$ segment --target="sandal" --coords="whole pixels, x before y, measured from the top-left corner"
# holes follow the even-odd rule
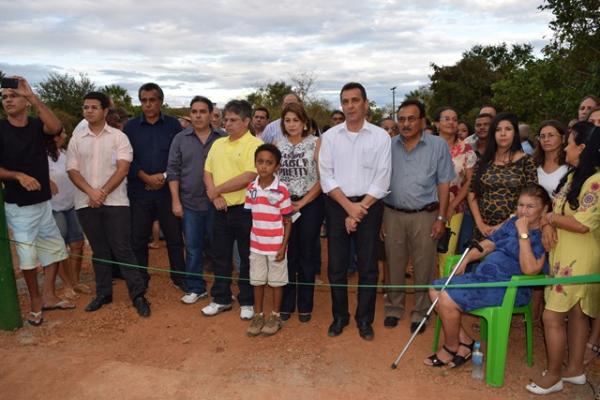
[[[60,310],[69,310],[74,309],[76,308],[75,304],[69,302],[69,301],[63,299],[58,302],[52,305],[43,305],[42,308],[43,311]]]
[[[473,341],[469,344],[467,344],[460,342],[459,343],[459,347],[462,346],[469,349],[469,353],[464,356],[459,355],[455,354],[452,360],[452,368],[455,368],[460,366],[464,364],[471,358],[474,345],[475,341]]]
[[[590,354],[589,352],[590,350],[592,354],[591,357],[585,357],[584,355],[584,360],[583,364],[586,365],[590,363],[594,358],[599,357],[600,357],[600,345],[596,345],[589,342],[586,345],[586,355]]]
[[[42,311],[36,312],[31,311],[27,320],[28,323],[33,326],[39,326],[43,323],[44,319],[43,321]]]
[[[428,357],[427,360],[431,361],[431,364],[426,363],[424,364],[429,366],[436,367],[440,367],[445,366],[451,364],[456,356],[456,352],[452,351],[445,346],[447,345],[443,345],[442,347],[444,351],[445,351],[453,357],[453,359],[447,362],[442,361],[437,355],[437,353],[435,353]]]

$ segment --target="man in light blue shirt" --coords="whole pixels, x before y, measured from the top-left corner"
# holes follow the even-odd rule
[[[443,139],[422,132],[425,122],[425,109],[423,104],[415,100],[407,100],[401,104],[398,110],[398,122],[401,134],[392,139],[391,149],[392,159],[392,169],[390,193],[384,200],[383,232],[385,239],[387,266],[387,276],[391,285],[403,285],[405,281],[405,269],[409,260],[413,262],[415,284],[429,284],[434,274],[437,242],[444,232],[446,220],[445,216],[449,200],[449,183],[455,176],[448,145]],[[392,329],[403,316],[405,308],[405,291],[398,288],[387,291],[384,326]],[[411,318],[411,332],[415,331],[430,305],[427,290],[416,290],[415,295],[415,303]]]

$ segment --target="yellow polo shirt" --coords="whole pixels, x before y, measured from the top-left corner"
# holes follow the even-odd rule
[[[208,154],[204,169],[212,174],[215,187],[245,172],[256,172],[254,155],[256,150],[263,142],[247,131],[243,136],[236,140],[232,141],[229,136],[217,139],[213,144]],[[228,206],[241,205],[245,203],[245,187],[237,191],[222,194]]]

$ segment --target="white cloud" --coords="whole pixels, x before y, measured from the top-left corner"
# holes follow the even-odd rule
[[[457,61],[463,52],[476,44],[521,43],[526,41],[542,47],[550,33],[547,27],[550,16],[537,10],[539,0],[507,0],[492,2],[481,0],[427,0],[409,5],[391,1],[347,1],[287,0],[279,2],[231,0],[216,2],[197,2],[148,0],[141,2],[108,0],[102,1],[46,0],[42,2],[11,2],[0,0],[0,37],[7,38],[0,46],[0,70],[25,74],[33,81],[43,79],[43,72],[84,72],[100,85],[117,83],[133,90],[142,83],[153,80],[164,86],[168,102],[173,105],[186,104],[192,95],[202,93],[221,103],[246,94],[257,84],[289,79],[290,75],[303,71],[313,71],[317,77],[316,94],[327,98],[336,106],[338,89],[348,80],[357,80],[365,84],[371,98],[381,105],[391,102],[390,87],[398,86],[397,97],[427,81],[431,63],[448,64]]]

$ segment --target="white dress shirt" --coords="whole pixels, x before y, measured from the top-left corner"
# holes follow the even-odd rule
[[[339,187],[347,197],[367,195],[380,199],[386,196],[389,192],[391,173],[391,139],[385,130],[365,121],[361,129],[357,132],[348,131],[346,123],[339,124],[331,128],[322,135],[319,162],[320,180],[323,192],[328,193]]]
[[[101,188],[114,173],[117,168],[117,161],[122,160],[131,162],[133,157],[133,151],[127,136],[121,131],[106,124],[101,133],[95,136],[88,127],[74,135],[69,142],[67,153],[67,170],[77,170],[92,188]],[[127,194],[127,177],[107,196],[104,206],[129,206],[129,200]],[[75,209],[88,207],[89,197],[78,188],[75,193]]]

